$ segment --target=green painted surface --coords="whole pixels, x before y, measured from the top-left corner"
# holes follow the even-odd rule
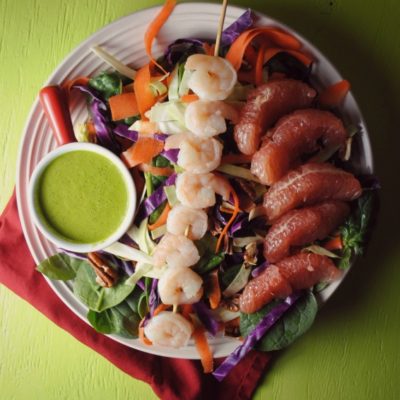
[[[398,150],[400,146],[398,115],[400,107],[400,3],[396,0],[386,0],[379,3],[372,0],[271,0],[246,1],[240,0],[233,3],[258,9],[292,26],[316,44],[351,82],[368,124],[375,155],[376,169],[383,185],[380,218],[367,257],[357,264],[336,294],[320,313],[311,331],[275,360],[255,396],[256,400],[372,399],[400,399],[400,347],[399,342],[400,316],[399,284],[400,280],[399,211]],[[18,144],[28,112],[40,87],[60,61],[81,41],[107,23],[143,7],[155,5],[160,1],[96,0],[0,0],[0,207],[4,206],[13,189]],[[3,399],[151,399],[155,397],[146,385],[122,373],[97,354],[86,348],[6,289],[0,287],[1,334],[0,347],[0,392]]]
[[[110,160],[103,156],[90,151],[71,151],[56,158],[45,168],[40,177],[37,189],[38,199],[38,209],[44,221],[55,234],[78,243],[95,243],[107,239],[119,228],[126,213],[128,196],[125,182],[121,173],[118,169]]]

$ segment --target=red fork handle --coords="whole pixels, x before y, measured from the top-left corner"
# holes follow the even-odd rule
[[[70,113],[67,100],[63,91],[58,85],[44,87],[39,94],[39,99],[49,123],[52,129],[58,145],[62,145],[76,141],[74,134]]]

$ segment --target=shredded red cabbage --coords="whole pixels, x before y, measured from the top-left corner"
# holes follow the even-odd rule
[[[164,202],[167,198],[166,194],[163,187],[174,185],[178,175],[174,174],[167,179],[162,183],[160,185],[152,194],[141,203],[138,213],[136,221],[139,222],[148,216]]]
[[[253,278],[255,278],[262,274],[267,267],[269,266],[269,262],[267,261],[266,261],[260,265],[252,270],[251,274]]]
[[[76,89],[77,89],[84,93],[88,94],[91,98],[91,99],[96,100],[104,104],[105,107],[106,105],[100,94],[94,89],[88,86],[80,85],[74,85],[73,88]]]
[[[219,323],[218,322],[213,316],[206,304],[202,301],[198,301],[200,302],[193,304],[193,308],[195,311],[198,317],[204,326],[206,330],[212,334],[214,336],[216,335],[220,327]]]
[[[115,140],[112,134],[112,129],[108,118],[106,114],[107,112],[107,108],[104,103],[94,99],[90,105],[91,114],[92,114],[93,123],[95,127],[97,137],[101,145],[106,148],[117,154],[121,153],[121,149],[119,145]]]
[[[175,164],[176,164],[178,160],[179,150],[180,149],[171,149],[167,150],[163,150],[160,154],[171,162]]]
[[[248,29],[254,24],[255,16],[249,8],[245,13],[240,16],[237,20],[222,32],[221,41],[222,46],[230,46],[240,34],[244,31]]]
[[[188,56],[192,54],[199,53],[204,53],[203,46],[203,41],[198,39],[192,38],[181,38],[183,39],[178,39],[169,45],[164,55],[169,68],[172,69],[178,61],[180,61],[183,56]]]
[[[243,357],[253,349],[257,343],[265,334],[283,315],[300,297],[300,293],[295,293],[288,297],[281,303],[272,309],[260,322],[251,333],[247,336],[242,344],[224,360],[222,364],[213,372],[213,376],[219,381],[222,381],[229,373],[240,361]]]
[[[119,124],[113,128],[113,132],[119,136],[130,140],[134,142],[138,140],[139,136],[139,132],[138,132],[134,130],[129,130],[128,126],[124,124]],[[151,135],[156,139],[164,142],[168,136],[167,134],[161,133],[155,133]]]
[[[157,288],[158,284],[158,280],[157,279],[153,279],[150,291],[149,298],[149,307],[150,315],[153,316],[155,310],[159,303],[159,297]]]

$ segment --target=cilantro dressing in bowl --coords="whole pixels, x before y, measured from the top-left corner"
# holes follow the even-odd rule
[[[82,252],[93,251],[106,247],[120,238],[129,227],[134,215],[136,195],[133,181],[127,169],[119,158],[109,151],[97,145],[86,143],[73,143],[59,148],[45,156],[35,169],[30,182],[30,203],[31,213],[37,226],[44,235],[59,247],[69,250]]]

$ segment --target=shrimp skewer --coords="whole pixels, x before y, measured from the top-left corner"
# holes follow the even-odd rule
[[[153,344],[168,347],[178,348],[186,346],[192,334],[193,330],[192,324],[181,315],[179,314],[168,311],[164,311],[152,317],[145,327],[144,332],[147,338],[150,339]]]
[[[224,100],[230,95],[237,80],[237,74],[230,62],[223,58],[201,54],[194,54],[188,58],[185,65],[185,69],[193,71],[189,79],[188,84],[189,88],[203,100]]]
[[[190,103],[187,107],[185,113],[185,124],[187,128],[197,136],[204,138],[211,137],[223,133],[227,130],[226,121],[226,118],[234,123],[237,123],[239,118],[239,113],[234,107],[221,101],[206,101],[200,100]]]
[[[180,149],[178,156],[177,164],[188,171],[197,174],[210,172],[215,169],[220,165],[222,155],[223,145],[217,140],[213,138],[209,138],[203,139],[187,133],[188,134],[181,134],[171,135],[166,141],[165,149],[178,148]]]
[[[166,233],[163,237],[154,250],[153,261],[154,266],[161,267],[166,264],[172,268],[183,268],[191,266],[195,264],[199,261],[200,257],[197,249],[193,242],[185,236],[181,235],[175,235],[171,233]]]
[[[193,174],[189,172],[184,172],[177,177],[176,184],[176,194],[179,201],[186,206],[199,209],[211,207],[215,204],[216,200],[215,193],[220,194],[225,200],[229,200],[230,188],[229,183],[224,179],[211,173],[203,174]]]
[[[163,274],[158,283],[158,290],[161,301],[165,304],[177,305],[184,304],[192,304],[198,302],[201,298],[203,294],[203,281],[201,277],[190,268],[169,268]]]
[[[187,237],[192,240],[200,240],[205,234],[208,227],[208,218],[206,212],[200,209],[194,209],[178,203],[170,212],[167,219],[167,231],[176,235],[185,235],[187,232]]]

